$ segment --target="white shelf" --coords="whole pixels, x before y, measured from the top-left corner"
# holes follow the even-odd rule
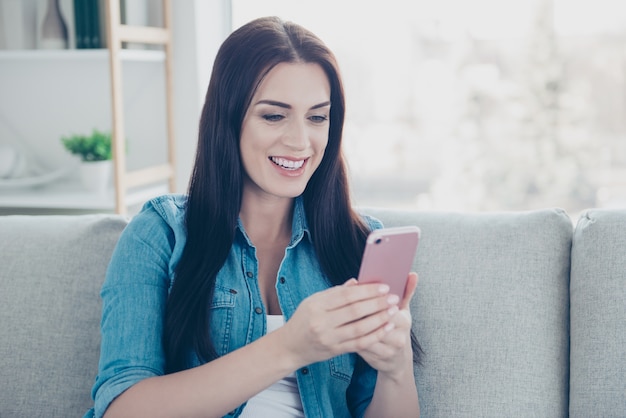
[[[104,193],[97,193],[86,191],[78,181],[71,179],[66,179],[45,186],[17,189],[7,189],[0,191],[0,208],[58,209],[102,211],[104,212],[115,211],[115,200],[112,188]],[[167,193],[169,187],[164,183],[130,190],[127,196],[127,204],[131,206],[140,205],[152,198]]]
[[[66,49],[64,50],[0,50],[0,62],[7,60],[8,61],[43,61],[47,63],[54,60],[66,62],[74,60],[109,60],[109,53],[108,49]],[[123,61],[130,62],[163,62],[165,58],[165,53],[161,50],[135,49],[124,49],[120,51],[120,56]]]

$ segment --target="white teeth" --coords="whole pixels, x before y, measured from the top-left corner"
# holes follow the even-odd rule
[[[306,160],[300,160],[296,161],[288,160],[283,158],[275,157],[270,157],[270,160],[276,164],[284,168],[293,170],[298,169],[302,167],[305,161]]]

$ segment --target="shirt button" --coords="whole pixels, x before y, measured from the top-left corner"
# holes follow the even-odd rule
[[[281,284],[284,284],[286,280],[284,277],[280,277],[280,278],[279,280]]]
[[[304,375],[307,375],[309,372],[308,368],[304,367],[306,368],[301,369],[301,373]]]
[[[249,271],[247,273],[246,271],[246,275],[248,278],[252,278],[253,277],[253,273]]]
[[[257,314],[261,314],[263,311],[260,307],[257,307],[256,306],[255,311]]]

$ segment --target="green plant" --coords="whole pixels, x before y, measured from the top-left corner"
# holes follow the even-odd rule
[[[68,137],[62,137],[61,140],[66,149],[73,154],[80,156],[82,161],[100,161],[112,159],[112,142],[110,133],[101,132],[96,129],[94,129],[91,135],[72,135]]]

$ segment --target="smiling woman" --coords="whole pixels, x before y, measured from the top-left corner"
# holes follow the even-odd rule
[[[342,147],[345,100],[339,69],[334,55],[316,35],[297,24],[270,17],[256,19],[238,28],[224,41],[215,60],[200,123],[196,158],[188,195],[166,195],[149,201],[124,230],[109,266],[102,292],[103,305],[101,363],[94,388],[95,408],[89,412],[98,417],[212,416],[341,418],[420,415],[413,365],[419,363],[421,350],[411,329],[409,305],[417,284],[417,274],[408,273],[404,295],[389,295],[389,285],[356,282],[367,234],[383,225],[376,219],[356,212],[351,202]]]

